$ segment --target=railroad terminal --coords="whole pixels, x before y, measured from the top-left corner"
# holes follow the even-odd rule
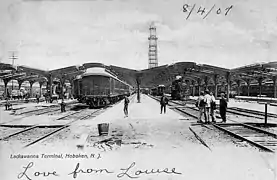
[[[223,176],[227,179],[234,179],[244,177],[248,179],[273,179],[275,175],[274,170],[276,166],[274,162],[276,146],[276,121],[277,117],[276,108],[276,73],[277,63],[256,64],[234,69],[227,69],[204,64],[198,64],[190,62],[182,62],[169,65],[161,66],[139,71],[96,63],[90,63],[49,71],[45,71],[23,66],[14,67],[7,64],[1,64],[1,77],[4,82],[4,97],[1,103],[0,141],[1,147],[6,153],[18,152],[23,154],[27,152],[36,155],[41,153],[52,154],[54,149],[59,149],[61,154],[80,155],[89,161],[91,152],[101,155],[101,161],[109,164],[113,160],[123,167],[130,163],[130,158],[138,166],[146,163],[142,160],[147,159],[150,166],[159,168],[159,164],[167,164],[169,168],[176,167],[176,171],[183,172],[176,177],[180,179],[198,179],[202,178],[211,179]],[[216,123],[211,124],[197,123],[199,109],[195,105],[200,92],[207,89],[214,93],[217,106],[215,111]],[[79,86],[80,81],[87,76],[81,76],[88,72],[93,73],[88,76],[100,76],[111,79],[114,84],[109,84],[110,90],[100,89],[91,89]],[[24,98],[15,98],[9,97],[9,81],[13,79],[18,79],[18,90],[24,81],[30,81],[29,96]],[[218,111],[221,90],[225,92],[228,103],[226,123],[221,123],[221,118]],[[166,114],[160,114],[160,105],[161,95],[165,95],[169,100],[166,106]],[[39,82],[40,103],[37,105],[32,86],[35,82]],[[125,118],[123,111],[125,94],[130,101],[128,106],[129,116]],[[111,93],[107,96],[92,96],[95,92]],[[172,87],[180,83],[182,87],[179,92]],[[12,104],[11,110],[4,109],[7,102]],[[102,129],[97,126],[105,123],[109,126]],[[122,96],[114,96],[110,94],[121,92]],[[108,132],[104,135],[100,135],[100,130]],[[70,166],[69,162],[61,166]],[[63,103],[63,109],[61,114],[61,103]],[[194,173],[200,169],[202,173]],[[64,92],[71,94],[66,97]],[[50,102],[44,101],[50,97]],[[263,92],[269,93],[264,97]],[[103,78],[101,82],[107,82]],[[146,175],[141,178],[146,179]],[[163,180],[166,176],[161,176]]]

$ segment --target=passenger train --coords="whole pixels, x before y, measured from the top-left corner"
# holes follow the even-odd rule
[[[113,104],[118,101],[123,99],[125,95],[130,96],[131,93],[133,93],[134,88],[130,85],[117,78],[117,77],[110,72],[104,68],[100,67],[94,67],[92,68],[88,68],[85,73],[81,75],[76,77],[73,88],[74,94],[73,93],[74,98],[78,99],[79,102],[88,104],[92,108],[96,108],[103,107],[110,104]]]
[[[162,96],[165,92],[165,86],[163,85],[158,85],[158,87],[155,87],[151,89],[151,95],[156,96]]]
[[[274,86],[272,81],[268,81],[270,82],[263,83],[261,91],[263,93],[261,94],[267,97],[274,97]],[[260,85],[259,87],[258,83],[252,83],[249,88],[249,96],[258,96],[260,92]],[[240,95],[243,96],[248,96],[248,86],[246,85],[242,85],[240,88]]]

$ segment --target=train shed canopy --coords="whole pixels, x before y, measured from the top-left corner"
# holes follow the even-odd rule
[[[5,70],[16,70],[16,67],[10,64],[2,63],[0,63],[0,71]]]
[[[125,68],[120,67],[111,65],[110,66],[106,66],[106,69],[113,73],[115,76],[124,81],[128,84],[134,87],[136,87],[137,81],[136,83],[136,78],[137,70],[136,70]]]
[[[232,69],[231,71],[232,75],[232,80],[237,82],[240,81],[244,82],[248,84],[251,84],[251,82],[255,82],[255,81],[261,84],[261,83],[265,83],[265,81],[276,81],[277,71],[277,62],[270,62],[268,63],[259,63]]]
[[[174,80],[175,80],[177,76],[181,76],[184,80],[187,80],[193,83],[200,83],[202,84],[209,80],[214,78],[214,76],[223,77],[227,76],[228,73],[230,73],[230,70],[228,69],[218,67],[205,64],[197,64],[194,62],[180,62],[169,65],[159,66],[159,67],[143,70],[139,72],[141,79],[143,88],[144,87],[148,87],[157,86],[160,84],[169,84]]]
[[[9,64],[0,63],[0,79],[4,80],[5,84],[11,80],[17,80],[20,84],[25,81],[29,81],[31,83],[37,82],[42,83],[47,82],[51,74],[52,79],[56,78],[60,78],[64,76],[69,79],[81,73],[83,73],[83,66],[73,66],[52,70],[48,71],[30,67],[26,66],[19,66],[15,67]]]
[[[234,83],[236,84],[240,81],[246,83],[250,83],[254,81],[263,83],[266,81],[273,81],[275,82],[277,74],[277,61],[273,62],[254,64],[232,69],[228,69],[206,64],[198,64],[194,62],[178,62],[173,64],[160,66],[153,68],[142,70],[136,70],[110,65],[105,65],[101,63],[86,63],[82,65],[71,66],[63,68],[48,71],[24,66],[18,66],[16,67],[9,64],[0,63],[0,79],[7,81],[15,79],[21,82],[24,81],[29,81],[33,82],[35,81],[44,82],[48,81],[50,76],[60,79],[64,78],[67,80],[73,80],[79,75],[83,74],[88,68],[95,67],[100,67],[105,69],[120,79],[134,87],[139,83],[142,88],[149,88],[156,87],[161,84],[167,86],[171,84],[173,80],[175,80],[177,76],[182,78],[185,84],[192,83],[195,85],[219,84]]]

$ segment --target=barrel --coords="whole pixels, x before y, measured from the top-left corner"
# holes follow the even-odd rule
[[[100,123],[102,124],[98,124],[98,128],[99,136],[103,136],[101,135],[105,136],[108,135],[109,129],[109,124],[107,123]]]

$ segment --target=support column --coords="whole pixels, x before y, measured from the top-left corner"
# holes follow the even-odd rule
[[[20,90],[23,82],[25,81],[22,80],[17,80],[18,82],[18,88],[19,86],[18,90]]]
[[[51,99],[52,97],[52,93],[53,95],[52,90],[53,78],[51,74],[50,73],[47,79],[48,79],[48,86],[49,84],[48,89],[49,87],[48,91],[49,89],[49,95]]]
[[[213,79],[214,81],[215,86],[214,97],[217,98],[218,92],[218,88],[217,90],[218,86],[217,88],[218,84],[218,76],[216,73],[213,78],[215,79]]]
[[[74,93],[74,78],[72,78],[70,79],[71,91],[70,98],[72,98]],[[110,89],[112,89],[111,84],[111,78],[110,81]],[[110,91],[110,93],[111,93],[111,92]]]
[[[60,77],[60,81],[61,85],[60,83],[61,89],[61,99],[64,100],[64,92],[65,78],[65,74],[62,74],[61,79]]]
[[[32,87],[35,82],[36,81],[31,81],[30,79],[29,84],[30,82],[30,98],[34,97],[33,96],[33,92]]]
[[[230,79],[230,72],[227,72],[226,76],[227,88],[227,101],[229,102],[230,88],[230,82],[231,84]]]
[[[250,94],[250,81],[252,80],[248,79],[246,80],[247,86],[247,95],[249,98]]]
[[[241,80],[236,80],[237,88],[237,94],[239,97],[240,93],[240,90]]]
[[[205,86],[205,90],[209,89],[208,88],[208,76],[205,76],[204,80]]]
[[[139,104],[140,102],[140,87],[142,79],[143,74],[141,73],[137,73],[136,76],[137,91],[137,98]]]
[[[9,81],[8,79],[4,79],[3,82],[4,80],[4,96],[6,99],[8,94],[7,85]]]
[[[261,98],[262,88],[262,82],[263,78],[260,77],[258,80],[259,88],[259,95]]]
[[[194,98],[195,94],[195,82],[196,81],[192,80],[192,95]]]
[[[186,80],[185,83],[187,84],[187,88],[185,94],[185,98],[188,98],[190,95],[190,80]]]
[[[140,102],[140,82],[141,84],[140,78],[138,78],[136,79],[137,83],[137,100],[139,104]]]
[[[274,91],[273,95],[275,95],[272,97],[277,98],[277,87],[276,83],[277,77],[275,76],[271,79],[273,80],[273,84],[274,88],[273,86]]]
[[[201,78],[199,78],[197,79],[198,87],[198,96],[200,96],[201,88]]]
[[[40,98],[42,95],[42,85],[45,83],[43,82],[39,82],[40,88]]]

